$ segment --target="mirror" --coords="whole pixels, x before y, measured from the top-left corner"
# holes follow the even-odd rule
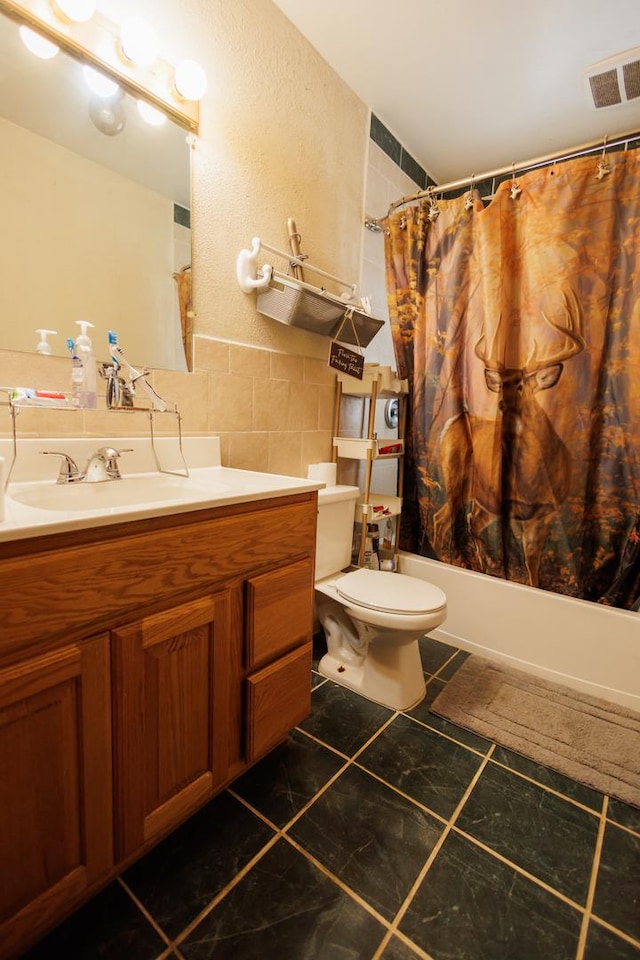
[[[17,22],[0,15],[0,195],[3,248],[0,266],[2,309],[0,316],[0,348],[34,352],[39,338],[37,328],[58,331],[46,337],[55,356],[69,356],[67,338],[79,335],[78,319],[95,324],[90,333],[97,359],[108,360],[107,333],[114,330],[127,357],[135,366],[187,370],[182,326],[187,320],[191,289],[190,166],[189,134],[169,119],[161,126],[151,126],[140,117],[135,98],[121,91],[117,99],[101,100],[91,93],[84,79],[82,63],[62,50],[50,60],[37,59],[21,42]]]

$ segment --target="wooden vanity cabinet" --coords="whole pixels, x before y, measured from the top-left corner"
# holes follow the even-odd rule
[[[0,960],[16,957],[280,741],[309,712],[314,561],[317,500],[314,492],[33,540],[0,544],[0,582],[7,600],[0,628]]]
[[[69,902],[79,902],[113,867],[109,637],[105,634],[83,642],[67,644],[46,654],[32,656],[0,671],[0,956],[19,956],[26,939],[45,931],[66,908]]]
[[[121,860],[148,843],[162,836],[210,797],[227,780],[227,753],[218,747],[228,726],[226,702],[232,647],[230,591],[223,591],[135,621],[112,632],[114,727],[115,832],[116,860]]]

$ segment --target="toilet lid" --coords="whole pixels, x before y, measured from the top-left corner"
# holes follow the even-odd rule
[[[442,590],[430,583],[403,574],[365,569],[358,569],[337,580],[335,586],[339,595],[346,600],[367,608],[401,614],[419,614],[431,612],[441,609],[446,605],[446,596]]]

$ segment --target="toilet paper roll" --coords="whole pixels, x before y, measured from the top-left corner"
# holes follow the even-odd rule
[[[312,480],[323,481],[329,487],[336,485],[337,469],[337,464],[332,462],[313,463],[308,465],[308,479]]]

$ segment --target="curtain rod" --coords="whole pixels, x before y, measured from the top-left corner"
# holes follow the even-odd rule
[[[523,162],[513,164],[478,175],[471,175],[462,179],[443,184],[433,184],[426,188],[402,197],[398,200],[391,203],[385,217],[375,219],[371,218],[365,218],[365,226],[374,231],[379,230],[380,226],[395,209],[405,204],[441,193],[445,193],[469,185],[484,182],[505,175],[532,169],[554,162],[559,162],[575,158],[599,150],[626,144],[631,140],[640,137],[639,130],[634,130],[628,133],[616,135],[615,139],[609,140],[608,136],[573,148],[568,152],[562,151],[546,155]]]

